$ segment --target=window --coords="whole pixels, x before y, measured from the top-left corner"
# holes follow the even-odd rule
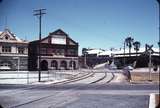
[[[56,55],[60,55],[60,50],[58,48],[56,51]]]
[[[11,52],[11,46],[2,46],[2,52],[6,52],[7,53]]]
[[[47,52],[47,48],[41,48],[41,54],[46,54]]]
[[[60,67],[62,68],[60,69],[67,69],[67,62],[65,61],[61,61]]]
[[[20,54],[24,54],[24,50],[26,50],[22,47],[19,47],[18,50],[19,55]]]
[[[51,67],[56,67],[57,69],[58,65],[58,64],[56,60],[53,60],[51,63]]]
[[[2,61],[0,64],[1,69],[11,69],[11,62],[7,61]]]
[[[5,39],[8,40],[8,36],[6,36]]]
[[[75,53],[76,53],[74,49],[69,49],[68,51],[68,55],[75,55]]]
[[[52,52],[56,55],[64,55],[65,54],[65,50],[63,49],[56,49]]]
[[[65,51],[64,49],[60,49],[60,51],[59,49],[60,55],[64,55]]]
[[[9,35],[6,34],[4,37],[5,40],[9,40]]]

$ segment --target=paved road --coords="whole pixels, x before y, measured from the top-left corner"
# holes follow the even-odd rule
[[[0,104],[5,108],[146,108],[148,107],[149,95],[151,93],[158,93],[158,86],[160,85],[152,84],[141,84],[137,85],[133,84],[64,84],[66,85],[61,84],[63,85],[34,85],[36,86],[30,85],[31,86],[23,85],[0,85]]]

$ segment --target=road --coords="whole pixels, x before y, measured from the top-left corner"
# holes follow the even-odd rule
[[[119,84],[121,83],[113,84],[98,84],[94,83],[96,84],[64,84],[56,85],[52,84],[48,85],[5,85],[1,84],[0,87],[0,104],[5,108],[148,108],[149,100],[149,94],[152,93],[159,93],[158,89],[159,85],[155,84]]]

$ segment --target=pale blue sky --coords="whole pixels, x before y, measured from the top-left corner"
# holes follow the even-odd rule
[[[80,51],[84,47],[108,49],[112,47],[118,48],[123,47],[123,39],[130,35],[136,40],[140,41],[144,47],[144,43],[154,44],[154,47],[158,47],[157,43],[158,41],[158,4],[156,0],[3,0],[0,3],[0,31],[3,31],[5,26],[5,20],[7,15],[7,24],[11,31],[15,33],[19,37],[23,39],[27,38],[29,41],[33,40],[38,39],[38,20],[33,14],[33,10],[41,8],[47,8],[46,12],[47,14],[43,16],[42,21],[43,22],[42,33],[43,37],[48,35],[48,33],[60,28],[66,32],[74,40],[78,42],[80,46]]]

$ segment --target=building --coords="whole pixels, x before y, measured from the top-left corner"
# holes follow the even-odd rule
[[[70,69],[78,69],[79,65],[78,64],[78,43],[71,39],[65,32],[60,29],[57,30],[51,33],[46,37],[42,39],[40,40],[42,41],[36,40],[29,43],[28,64],[28,68],[30,71],[37,70],[39,69],[39,48],[40,50],[40,68],[41,70],[45,70],[54,69],[54,70],[61,69],[65,69],[63,70]],[[39,46],[39,42],[40,44],[40,49]]]
[[[109,59],[110,61],[110,57],[108,55],[104,56],[100,56],[98,55],[102,53],[106,50],[101,49],[97,49],[91,48],[93,49],[87,48],[83,48],[82,51],[82,55],[83,56],[79,57],[79,64],[81,68],[93,68],[95,65],[107,62]]]
[[[131,49],[131,54],[127,53],[129,52],[129,49],[126,49],[124,55],[124,50],[122,49],[112,49],[108,50],[96,49],[86,49],[86,53],[82,55],[81,59],[82,67],[86,61],[86,65],[90,67],[94,67],[97,63],[98,64],[104,63],[109,61],[111,63],[113,60],[114,58],[114,62],[118,68],[123,68],[124,65],[132,65],[134,67],[148,67],[149,59],[149,52],[147,48],[140,48],[138,52],[137,52],[133,49]],[[152,48],[151,59],[152,65],[156,65],[154,66],[160,65],[159,52],[158,53],[159,49],[157,48]]]
[[[0,70],[27,70],[28,60],[28,42],[21,39],[20,39],[12,33],[11,33],[9,29],[6,29],[2,32],[0,32]]]

